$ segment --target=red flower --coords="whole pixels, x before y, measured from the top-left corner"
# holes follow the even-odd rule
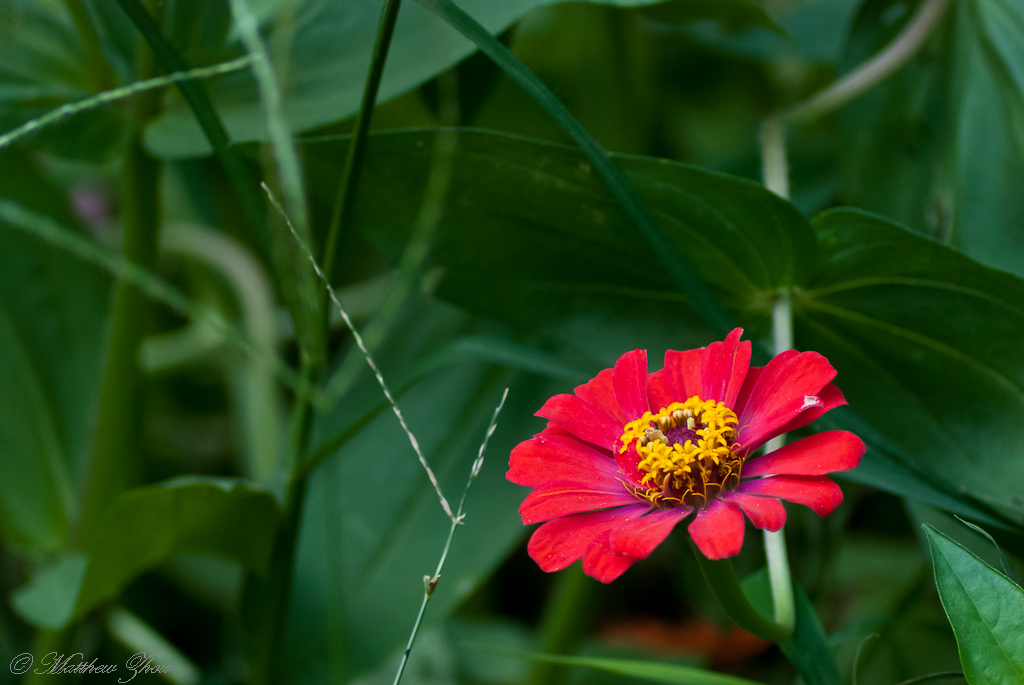
[[[758,529],[779,530],[787,517],[780,499],[807,505],[822,517],[832,512],[842,501],[842,490],[823,474],[856,468],[865,449],[861,440],[847,431],[827,431],[798,440],[762,457],[752,454],[770,438],[805,426],[827,411],[847,402],[831,382],[837,373],[824,357],[814,352],[785,351],[762,367],[750,367],[751,343],[739,340],[743,329],[736,329],[724,340],[696,350],[666,352],[664,369],[648,375],[646,350],[627,352],[590,382],[548,400],[537,414],[550,420],[545,430],[512,450],[507,480],[534,488],[519,509],[525,525],[546,522],[533,533],[528,548],[531,557],[547,572],[561,570],[582,557],[584,572],[605,583],[615,579],[636,561],[647,557],[686,516],[697,513],[687,529],[700,550],[712,560],[737,555],[742,547],[745,514]]]

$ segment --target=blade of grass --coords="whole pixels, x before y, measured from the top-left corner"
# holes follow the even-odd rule
[[[402,0],[385,0],[380,17],[368,74],[365,84],[352,142],[348,150],[344,168],[329,226],[322,259],[323,269],[329,280],[332,276],[338,235],[349,224],[359,179],[360,171],[368,137],[369,128],[390,45]]]
[[[463,509],[469,489],[481,470],[487,445],[496,428],[497,420],[507,398],[509,390],[506,388],[499,403],[495,409],[489,425],[479,449],[478,455],[473,464],[459,503],[457,513],[452,519],[449,533],[436,569],[432,576],[424,576],[424,596],[411,633],[399,665],[393,685],[399,685],[407,663],[428,603],[435,590],[452,543],[456,529],[462,522],[465,516]]]
[[[698,276],[690,261],[668,237],[657,218],[640,196],[627,176],[612,160],[600,144],[533,73],[479,23],[450,0],[416,0],[419,4],[438,15],[475,44],[539,103],[577,143],[604,179],[616,197],[644,235],[672,278],[689,298],[696,311],[712,329],[723,337],[737,325],[734,319],[722,306],[716,297]]]
[[[71,116],[109,103],[172,84],[207,78],[243,69],[253,64],[253,57],[245,56],[240,58],[208,67],[179,71],[167,75],[140,81],[60,106],[41,116],[31,120],[12,130],[0,135],[0,151],[18,140],[39,130]]]
[[[309,247],[288,219],[283,207],[277,201],[268,187],[263,185],[274,206],[281,214],[303,252],[309,260],[316,274],[324,284],[332,301],[340,312],[345,323],[382,390],[437,494],[441,505],[449,519],[454,521],[456,517],[443,494],[436,476],[426,460],[416,438],[409,428],[400,409],[358,330],[355,327],[332,287],[316,261]]]
[[[177,86],[222,165],[234,190],[240,201],[247,221],[256,233],[266,254],[269,250],[269,241],[266,234],[266,222],[258,187],[240,154],[230,147],[229,137],[202,83],[190,80],[177,82]],[[138,0],[116,0],[149,45],[155,56],[168,72],[185,72],[190,70],[190,66],[164,36],[154,20]],[[249,66],[256,58],[246,55],[244,66]]]

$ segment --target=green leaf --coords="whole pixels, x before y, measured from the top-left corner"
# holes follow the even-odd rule
[[[1024,276],[1024,246],[1017,230],[1024,218],[1024,204],[1015,179],[1024,176],[1024,15],[1019,3],[1006,0],[969,0],[953,4],[943,24],[917,57],[895,75],[844,109],[839,118],[840,158],[847,179],[844,201],[885,215],[920,232],[948,242],[983,262]],[[866,4],[852,34],[845,62],[850,68],[876,52],[904,26],[906,17],[886,22],[892,3],[876,0]]]
[[[798,345],[822,352],[839,371],[836,381],[855,412],[898,449],[890,454],[928,484],[942,483],[947,494],[972,497],[989,507],[991,515],[1024,524],[1024,473],[1007,455],[1019,451],[1019,429],[1016,417],[1024,410],[1024,360],[1016,343],[1024,332],[1024,282],[1014,276],[981,265],[955,251],[874,216],[852,210],[830,210],[815,220],[826,262],[818,278],[805,284],[793,300]]]
[[[289,85],[285,111],[292,131],[303,131],[348,117],[358,110],[383,0],[363,0],[340,3],[329,0],[303,0],[297,11],[294,24],[272,27],[267,44],[288,33],[292,53],[274,61],[289,65],[281,80]],[[382,102],[408,91],[453,66],[472,53],[476,47],[427,10],[410,1],[401,9],[377,102]],[[210,93],[233,141],[267,140],[267,133],[254,82],[249,74],[235,74],[210,83]],[[183,157],[209,154],[210,148],[190,113],[181,101],[173,98],[171,106],[146,130],[146,143],[150,150],[161,157]],[[553,0],[466,0],[459,5],[493,34],[500,33],[530,10],[551,4]],[[626,7],[650,5],[659,0],[607,0],[598,4]],[[195,59],[187,49],[185,57],[195,66],[210,63]],[[180,6],[201,7],[211,3],[191,2]],[[720,14],[731,14],[728,6]]]
[[[99,375],[109,277],[96,268],[0,222],[0,351],[0,483],[0,531],[6,543],[20,550],[61,550],[68,536],[68,523],[76,507],[73,474],[78,473],[91,426]],[[66,197],[42,176],[29,156],[16,150],[0,152],[0,196],[71,226],[77,225],[69,210]]]
[[[157,566],[179,552],[198,552],[228,557],[257,570],[265,568],[271,551],[279,513],[276,501],[271,495],[234,480],[181,477],[156,485],[137,488],[125,493],[112,503],[85,555],[68,555],[37,574],[30,583],[15,592],[13,603],[23,618],[39,628],[59,629],[103,603],[114,598],[138,575]]]
[[[6,132],[63,104],[84,98],[96,91],[93,76],[89,71],[81,43],[69,16],[60,10],[61,4],[37,2],[30,0],[3,0],[0,7],[3,19],[0,29],[0,131]],[[128,123],[114,108],[108,106],[93,110],[45,130],[32,138],[35,146],[58,155],[95,162],[106,161],[127,143]]]
[[[1024,590],[950,538],[926,525],[924,529],[929,543],[939,595],[956,636],[965,677],[971,685],[1007,685],[1024,681]]]
[[[674,685],[757,685],[752,681],[742,678],[716,673],[695,668],[649,661],[594,657],[578,657],[560,656],[528,652],[517,652],[481,645],[470,645],[474,649],[490,652],[494,654],[549,663],[592,668],[651,682],[664,683]]]
[[[544,332],[560,329],[580,345],[587,345],[595,333],[581,328],[603,320],[601,336],[618,336],[620,350],[641,345],[681,347],[687,335],[699,341],[701,332],[681,330],[680,320],[693,321],[692,308],[582,153],[572,148],[502,134],[460,130],[451,186],[462,190],[446,205],[431,254],[433,262],[444,269],[437,291],[444,298],[482,314]],[[809,278],[817,264],[816,242],[807,222],[794,207],[755,183],[662,160],[617,155],[615,159],[659,219],[669,239],[695,262],[698,275],[713,287],[732,312],[767,319],[771,294],[785,285]],[[408,237],[429,164],[434,130],[374,134],[369,144],[353,223],[389,257],[396,258]],[[317,155],[308,154],[312,193],[326,199],[332,197],[338,172],[320,161],[339,158],[345,142],[316,143]]]

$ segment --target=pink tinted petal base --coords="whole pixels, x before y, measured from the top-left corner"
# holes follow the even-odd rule
[[[744,518],[741,510],[719,499],[710,502],[708,506],[700,510],[693,522],[689,525],[688,530],[695,544],[707,558],[714,560],[735,556],[741,551],[744,534]]]
[[[751,342],[739,340],[743,329],[737,327],[729,334],[724,342],[713,342],[703,352],[701,368],[702,391],[700,395],[702,399],[724,402],[726,406],[733,407],[746,377],[751,356]]]
[[[508,480],[519,485],[533,487],[552,481],[568,481],[583,482],[615,480],[618,474],[618,465],[607,453],[603,453],[573,437],[543,433],[519,444],[512,450],[509,463],[510,467],[505,476]]]
[[[724,501],[741,509],[751,521],[756,528],[772,531],[780,530],[784,526],[786,519],[786,513],[785,508],[781,502],[774,498],[749,495],[735,492],[730,492],[722,495]]]
[[[836,483],[824,476],[787,476],[779,475],[742,482],[735,491],[744,494],[774,497],[808,506],[820,516],[826,516],[842,503],[843,498],[842,491]]]
[[[817,395],[836,375],[835,370],[824,357],[815,352],[798,353],[790,350],[777,355],[758,375],[756,382],[745,399],[745,405],[739,416],[739,433],[737,440],[747,452],[755,449],[765,442],[770,435],[786,426],[807,409],[824,407],[824,403]]]
[[[646,350],[635,350],[624,354],[617,360],[613,370],[612,377],[613,385],[618,402],[629,421],[642,417],[649,409],[646,385],[647,377],[647,355]]]
[[[767,455],[747,461],[743,466],[742,473],[744,477],[752,477],[770,475],[786,475],[819,476],[834,472],[852,469],[858,465],[865,450],[865,445],[858,437],[848,431],[826,431],[793,442]]]
[[[534,532],[528,544],[528,552],[531,558],[546,572],[560,571],[581,558],[596,536],[606,532],[609,528],[641,515],[649,510],[650,506],[638,504],[609,510],[583,513],[556,519],[541,526]]]
[[[546,483],[535,488],[521,504],[519,511],[525,525],[546,521],[556,518],[593,510],[623,506],[637,503],[637,498],[625,490],[624,486],[617,481],[611,481],[585,483],[560,481]]]
[[[574,395],[560,394],[550,398],[536,414],[550,420],[553,425],[570,433],[585,441],[606,449],[612,449],[622,432],[622,425],[613,419],[609,415]]]

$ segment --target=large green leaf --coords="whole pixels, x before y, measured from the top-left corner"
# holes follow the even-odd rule
[[[225,556],[257,569],[264,568],[268,562],[278,519],[278,505],[270,494],[249,487],[237,481],[181,477],[158,485],[136,488],[121,495],[108,509],[99,532],[85,554],[77,553],[65,556],[36,575],[30,583],[15,592],[11,602],[24,619],[40,628],[59,629],[103,603],[116,597],[125,586],[141,573],[154,567],[180,552],[200,552]]]
[[[805,285],[794,301],[798,345],[823,352],[839,371],[837,382],[847,396],[852,410],[901,451],[896,456],[923,479],[945,483],[948,492],[965,494],[987,503],[1004,516],[1024,524],[1024,474],[1013,456],[1021,454],[1021,429],[1016,418],[1024,408],[1024,360],[1016,343],[1024,332],[1024,282],[1014,276],[978,264],[954,250],[914,234],[883,219],[854,210],[834,210],[815,220],[826,262],[818,278]]]
[[[608,348],[620,351],[642,344],[679,347],[688,337],[697,341],[700,331],[682,331],[681,321],[691,322],[690,307],[605,185],[578,150],[491,132],[460,130],[451,188],[457,189],[442,218],[432,252],[435,263],[444,268],[438,291],[443,297],[468,308],[539,330],[555,332],[585,347],[594,325],[622,342],[604,348],[598,356],[610,363]],[[818,263],[814,237],[805,218],[795,208],[754,183],[661,160],[617,156],[616,161],[628,174],[673,241],[692,259],[700,275],[717,289],[728,306],[752,319],[767,316],[773,291],[811,277]],[[405,243],[421,198],[435,132],[426,130],[374,135],[370,141],[354,221],[369,239],[394,258]],[[311,190],[325,199],[333,196],[337,174],[323,160],[337,159],[346,143],[319,143],[309,157]]]
[[[97,268],[0,222],[0,456],[0,532],[6,544],[18,548],[60,549],[66,540],[69,520],[75,510],[73,474],[78,473],[93,416],[99,374],[109,278]],[[72,227],[76,225],[65,196],[47,182],[28,156],[12,149],[0,153],[0,195]]]
[[[347,442],[312,475],[297,562],[289,635],[296,682],[308,682],[322,675],[310,669],[317,654],[331,653],[330,667],[336,678],[349,677],[373,669],[406,642],[423,595],[423,575],[434,573],[450,524],[393,413],[385,410]],[[465,524],[458,527],[449,556],[428,609],[424,629],[442,619],[481,584],[519,541],[525,530],[516,512],[524,492],[504,479],[509,451],[518,440],[540,428],[532,414],[544,396],[536,375],[496,373],[494,367],[469,358],[460,365],[433,372],[397,399],[405,417],[453,507],[457,504],[489,419],[506,383],[513,387],[479,475],[467,497]],[[424,363],[433,368],[450,353],[446,342],[467,328],[467,316],[452,306],[419,297],[408,305],[375,359],[394,390],[409,375],[418,374]],[[316,445],[351,426],[354,413],[381,400],[381,390],[367,370],[339,405],[317,417],[311,442]]]
[[[765,321],[774,292],[788,284],[796,285],[795,310],[798,347],[823,352],[839,370],[838,384],[848,396],[853,414],[828,416],[858,431],[877,448],[866,459],[871,484],[1012,529],[1024,522],[1022,474],[1005,455],[1019,453],[1020,432],[1013,418],[1023,407],[1024,366],[1015,345],[1024,330],[1024,284],[1014,276],[985,267],[957,252],[874,216],[854,211],[834,211],[817,220],[818,239],[795,208],[755,184],[661,160],[619,157],[621,164],[674,239],[735,314],[755,332]],[[446,207],[431,258],[443,270],[438,295],[481,314],[507,321],[562,345],[561,349],[609,365],[624,350],[636,347],[683,349],[708,342],[687,305],[576,150],[504,135],[467,131],[460,133],[452,187],[459,191]],[[423,131],[377,135],[371,140],[355,224],[393,258],[404,244],[423,189],[433,133]],[[330,198],[336,180],[329,167],[312,160],[313,191]],[[327,159],[341,155],[330,143],[316,158]],[[985,416],[984,430],[978,431],[977,416]]]
[[[925,529],[931,551],[936,583],[942,603],[956,636],[965,677],[971,685],[1011,685],[1024,681],[1024,590],[949,537],[926,525]]]
[[[916,230],[950,242],[977,260],[1024,275],[1024,241],[1018,228],[1024,220],[1024,206],[1016,179],[1024,176],[1024,54],[1024,11],[1019,3],[1008,0],[969,0],[957,3],[921,53],[898,73],[846,108],[840,116],[840,160],[846,173],[845,201],[885,215]],[[893,23],[888,1],[875,0],[866,4],[851,35],[846,62],[850,68],[873,54],[903,28],[910,12]]]
[[[270,45],[277,37],[290,38],[292,49],[286,59],[279,60],[289,65],[283,79],[287,89],[286,112],[292,131],[301,131],[349,117],[358,110],[383,0],[304,0],[297,10],[293,27],[288,21],[270,30]],[[381,102],[407,91],[453,66],[475,50],[475,46],[431,13],[412,1],[402,5],[379,94]],[[252,78],[247,72],[227,76],[209,84],[210,92],[233,141],[267,140],[265,120]],[[145,141],[150,150],[163,157],[180,157],[210,154],[209,146],[183,102],[173,99],[166,112],[148,128]],[[465,0],[459,5],[492,33],[500,33],[527,12],[558,0]],[[713,16],[771,23],[766,16],[751,9],[750,3],[735,1],[720,4],[717,12],[710,11],[703,2],[700,16]],[[660,0],[585,0],[592,3],[624,7],[652,5]]]

